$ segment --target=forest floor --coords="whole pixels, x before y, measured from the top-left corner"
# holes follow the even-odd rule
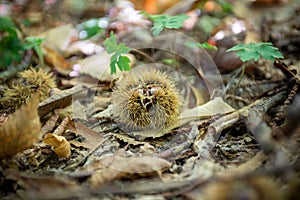
[[[155,0],[135,1],[43,1],[29,0],[20,2],[0,2],[0,14],[10,16],[9,26],[0,25],[1,45],[5,45],[4,38],[15,31],[21,46],[0,47],[2,60],[0,66],[0,199],[225,199],[298,199],[300,188],[300,124],[300,98],[299,94],[300,46],[300,0],[216,1],[166,1],[157,6]],[[189,17],[175,29],[165,29],[155,35],[159,25],[158,14],[180,15],[185,13]],[[235,51],[226,51],[237,44],[265,44],[248,50],[242,55],[248,58],[259,57],[243,62]],[[117,57],[121,61],[113,74],[112,59],[119,50],[124,57]],[[180,23],[178,18],[168,23],[175,27]],[[128,73],[119,69],[126,69],[127,58],[131,69]],[[141,15],[139,10],[144,10],[153,15]],[[8,58],[16,59],[5,67]],[[37,37],[43,38],[39,47]],[[277,48],[270,48],[266,42]],[[277,49],[284,57],[278,56]]]

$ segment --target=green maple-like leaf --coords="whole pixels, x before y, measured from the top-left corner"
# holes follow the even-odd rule
[[[283,56],[278,49],[279,48],[274,47],[272,43],[266,43],[262,42],[260,43],[240,44],[237,45],[227,50],[227,52],[234,51],[236,51],[236,56],[240,57],[240,59],[244,62],[246,62],[253,59],[257,61],[257,60],[261,58],[261,57],[267,60],[269,60],[273,61],[277,58],[283,58]]]
[[[141,12],[141,14],[142,14],[149,18],[149,19],[153,21],[153,28],[151,29],[154,36],[155,36],[159,35],[161,31],[165,28],[172,29],[177,29],[182,27],[185,20],[189,18],[189,16],[182,14],[174,16],[166,15],[168,14],[155,15],[151,15],[145,12]]]
[[[109,54],[112,54],[110,61],[111,61],[110,64],[111,74],[117,73],[116,72],[116,67],[117,65],[120,70],[121,71],[129,71],[130,69],[130,64],[129,66],[130,60],[127,56],[123,56],[122,54],[125,54],[131,51],[131,48],[130,48],[123,43],[117,44],[116,36],[111,31],[110,37],[106,39],[103,43],[104,46],[106,50]]]
[[[122,69],[126,71],[129,71],[130,69],[130,64],[129,66],[130,60],[127,56],[119,56],[119,58],[117,62],[118,65],[120,69]]]

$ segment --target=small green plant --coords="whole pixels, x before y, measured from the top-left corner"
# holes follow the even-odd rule
[[[19,38],[18,31],[17,27],[15,25],[11,19],[12,18],[6,17],[0,17],[0,58],[1,56],[0,63],[0,71],[2,71],[6,70],[9,65],[14,64],[19,64],[22,60],[25,51],[32,48],[35,50],[38,55],[41,64],[43,64],[43,60],[42,53],[40,47],[40,45],[43,40],[42,38],[31,37],[27,37],[24,42]]]
[[[110,59],[110,66],[111,74],[115,74],[116,72],[116,66],[118,66],[119,70],[122,71],[129,71],[130,69],[130,64],[129,66],[130,60],[127,56],[125,56],[121,54],[125,54],[131,51],[131,48],[130,48],[123,43],[121,43],[117,44],[116,37],[114,33],[112,31],[109,38],[105,38],[107,39],[103,42],[103,44],[107,52],[112,55]]]
[[[203,48],[209,50],[217,50],[217,47],[208,43],[208,42],[201,43],[187,42],[186,41],[185,46],[190,47],[194,47],[192,48],[197,47]]]
[[[236,56],[240,57],[240,59],[244,62],[248,62],[246,61],[254,60],[256,61],[260,58],[264,58],[264,59],[273,61],[277,58],[283,58],[283,56],[278,49],[279,48],[274,47],[272,43],[266,42],[260,42],[260,43],[240,44],[236,45],[233,47],[227,50],[227,52],[234,51],[236,51]]]
[[[168,14],[152,15],[145,12],[141,12],[141,14],[142,14],[149,18],[149,19],[153,21],[152,33],[154,36],[158,36],[162,30],[166,28],[171,29],[177,29],[182,27],[185,20],[189,18],[189,16],[182,14],[174,16],[166,15]]]
[[[272,43],[266,42],[261,42],[259,43],[239,44],[234,46],[226,51],[229,52],[234,51],[236,52],[236,56],[240,58],[244,63],[242,67],[242,70],[241,77],[236,87],[239,86],[241,80],[244,74],[248,61],[253,60],[257,61],[258,59],[262,58],[268,60],[273,61],[277,58],[284,58],[282,54],[280,52],[277,47],[274,47]]]
[[[22,53],[23,49],[21,41],[18,36],[18,34],[17,29],[12,21],[9,17],[0,17],[0,57],[1,55],[0,64],[0,70],[5,70],[7,66],[11,65],[13,63],[19,63],[22,59]]]
[[[29,37],[25,38],[25,43],[23,45],[24,50],[31,49],[33,49],[36,53],[39,59],[40,65],[43,66],[44,66],[44,60],[42,50],[40,44],[41,46],[41,44],[44,40],[44,38],[42,37]]]

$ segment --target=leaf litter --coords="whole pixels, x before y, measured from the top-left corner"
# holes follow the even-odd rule
[[[110,56],[97,48],[90,52],[101,51],[94,55],[81,51],[69,49],[74,41],[80,41],[72,34],[77,32],[71,25],[64,25],[46,34],[47,46],[43,46],[46,64],[57,76],[59,92],[51,92],[51,97],[39,104],[36,95],[14,112],[1,109],[1,156],[0,173],[1,197],[8,199],[32,198],[41,199],[104,198],[141,199],[145,198],[166,199],[222,199],[240,197],[267,199],[292,199],[298,195],[299,179],[299,131],[296,125],[291,127],[284,116],[297,120],[288,107],[297,108],[297,104],[291,102],[298,96],[297,63],[292,70],[290,65],[282,64],[275,59],[275,63],[259,61],[247,64],[246,74],[237,90],[232,90],[238,82],[233,79],[235,71],[228,63],[237,63],[235,68],[240,67],[241,63],[234,53],[225,53],[232,45],[230,41],[238,41],[224,20],[211,13],[211,17],[223,24],[226,36],[220,45],[208,51],[220,69],[223,67],[227,73],[221,75],[227,88],[225,95],[221,88],[216,88],[212,96],[202,84],[201,76],[213,76],[212,71],[195,67],[181,57],[169,51],[142,49],[129,52],[134,59],[131,67],[151,61],[162,63],[164,59],[174,59],[174,67],[183,76],[177,76],[158,66],[154,67],[169,72],[187,96],[185,100],[187,105],[182,111],[178,124],[155,138],[156,133],[149,133],[150,137],[144,137],[146,133],[123,133],[116,124],[110,112],[111,88],[119,75],[113,76],[108,72]],[[106,32],[107,36],[113,28],[117,36],[126,41],[127,37],[121,36],[125,26],[129,29],[139,25],[122,16],[123,5],[119,5],[117,11],[109,14],[116,24],[111,23],[110,27]],[[203,39],[207,33],[216,38],[213,34],[223,30],[213,26],[205,34],[195,26],[194,29],[198,35],[199,42],[211,42],[208,37]],[[240,16],[240,20],[245,20],[246,28],[253,32],[246,35],[244,39],[251,40],[259,38],[259,34],[253,35],[254,29],[247,20],[253,18]],[[88,41],[93,47],[100,46],[99,41],[104,41],[105,37],[101,33]],[[170,45],[162,30],[157,39],[162,47]],[[267,19],[275,31],[282,31],[276,21]],[[263,29],[265,38],[277,39],[277,35]],[[289,60],[289,52],[295,53],[295,48],[284,51]],[[212,66],[208,59],[201,60],[207,66]],[[263,16],[257,8],[255,19]],[[285,49],[287,44],[278,44],[279,50]],[[212,77],[209,84],[214,84],[217,77]],[[192,7],[192,3],[185,5],[189,11]],[[222,7],[213,6],[215,13]],[[244,5],[246,9],[254,10],[251,6]],[[293,23],[286,23],[295,30]],[[293,56],[290,60],[298,62]],[[76,86],[70,90],[70,84]],[[76,76],[69,76],[73,71]],[[94,60],[90,59],[94,56],[98,57]],[[297,34],[293,31],[292,38]],[[257,52],[261,55],[267,52]],[[74,64],[80,68],[71,67]],[[143,19],[139,23],[147,21]]]

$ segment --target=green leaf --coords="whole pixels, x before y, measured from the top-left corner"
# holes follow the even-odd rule
[[[112,31],[110,34],[110,36],[111,37],[107,38],[106,39],[103,43],[103,44],[105,48],[108,53],[114,53],[117,45],[116,41],[116,37],[113,33]]]
[[[103,44],[105,48],[108,53],[115,53],[119,55],[129,53],[127,52],[131,51],[131,49],[123,43],[117,44],[116,40],[116,36],[112,33],[111,33],[109,38],[106,39],[103,43]]]
[[[190,47],[198,47],[210,50],[217,50],[217,47],[210,44],[206,42],[202,43],[187,42],[186,41],[185,46]]]
[[[122,71],[129,71],[130,69],[130,64],[129,66],[130,60],[127,56],[123,56],[122,54],[125,54],[131,51],[131,48],[130,48],[123,43],[117,44],[116,36],[111,31],[110,37],[106,39],[103,43],[104,46],[106,50],[109,54],[112,54],[110,61],[111,74],[117,73],[116,72],[116,67],[117,65],[121,72]]]
[[[27,37],[23,42],[18,36],[18,30],[17,28],[11,19],[12,18],[6,17],[0,17],[0,35],[3,34],[3,37],[0,36],[0,57],[6,58],[1,60],[0,61],[0,70],[5,70],[9,65],[13,64],[17,64],[21,62],[25,51],[29,49],[34,49],[34,50],[37,54],[39,58],[41,65],[45,64],[44,63],[42,52],[40,46],[44,39],[39,37]]]
[[[121,43],[116,47],[115,52],[115,53],[119,55],[124,54],[125,54],[131,51],[131,48],[130,48],[123,43]]]
[[[246,62],[250,60],[257,60],[261,58],[265,58],[263,59],[274,61],[276,57],[277,58],[283,58],[283,56],[278,49],[279,48],[274,47],[272,43],[267,43],[262,42],[260,43],[240,44],[237,45],[227,50],[227,52],[236,51],[236,56],[240,57],[240,59],[244,62]]]
[[[127,56],[120,56],[117,62],[117,64],[120,70],[123,71],[129,71],[130,69],[130,64],[129,66],[130,60]]]
[[[153,21],[153,23],[152,34],[155,36],[159,35],[161,31],[165,28],[172,29],[177,29],[182,27],[185,20],[189,18],[189,16],[182,14],[174,16],[171,16],[166,14],[156,15],[152,15],[145,12],[139,12],[142,14],[149,18],[149,19]]]
[[[24,50],[27,50],[35,47],[39,47],[44,40],[44,38],[42,37],[29,37],[25,38],[25,40],[26,44],[25,42],[23,45]]]
[[[18,36],[17,29],[12,20],[10,19],[12,18],[6,17],[0,17],[0,31],[3,31],[8,33],[9,34],[5,37],[15,37],[17,38]]]
[[[0,39],[0,71],[3,70],[5,70],[7,67],[8,66],[14,63],[15,64],[19,63],[22,59],[23,53],[23,48],[21,40],[14,34],[9,34]]]
[[[23,47],[25,50],[33,48],[36,53],[37,53],[41,66],[44,66],[44,60],[42,50],[40,46],[43,41],[44,41],[44,37],[28,37],[24,39],[26,40],[24,41],[28,42],[24,44]]]
[[[116,72],[116,68],[117,60],[112,60],[110,64],[111,74],[115,74]]]
[[[185,20],[189,18],[190,17],[184,14],[179,14],[181,15],[171,16],[167,16],[165,24],[165,27],[168,28],[172,29],[172,28],[176,29],[181,28]]]
[[[156,36],[158,36],[160,33],[164,28],[163,22],[162,24],[159,20],[158,22],[154,22],[154,24],[151,30],[153,35]]]

